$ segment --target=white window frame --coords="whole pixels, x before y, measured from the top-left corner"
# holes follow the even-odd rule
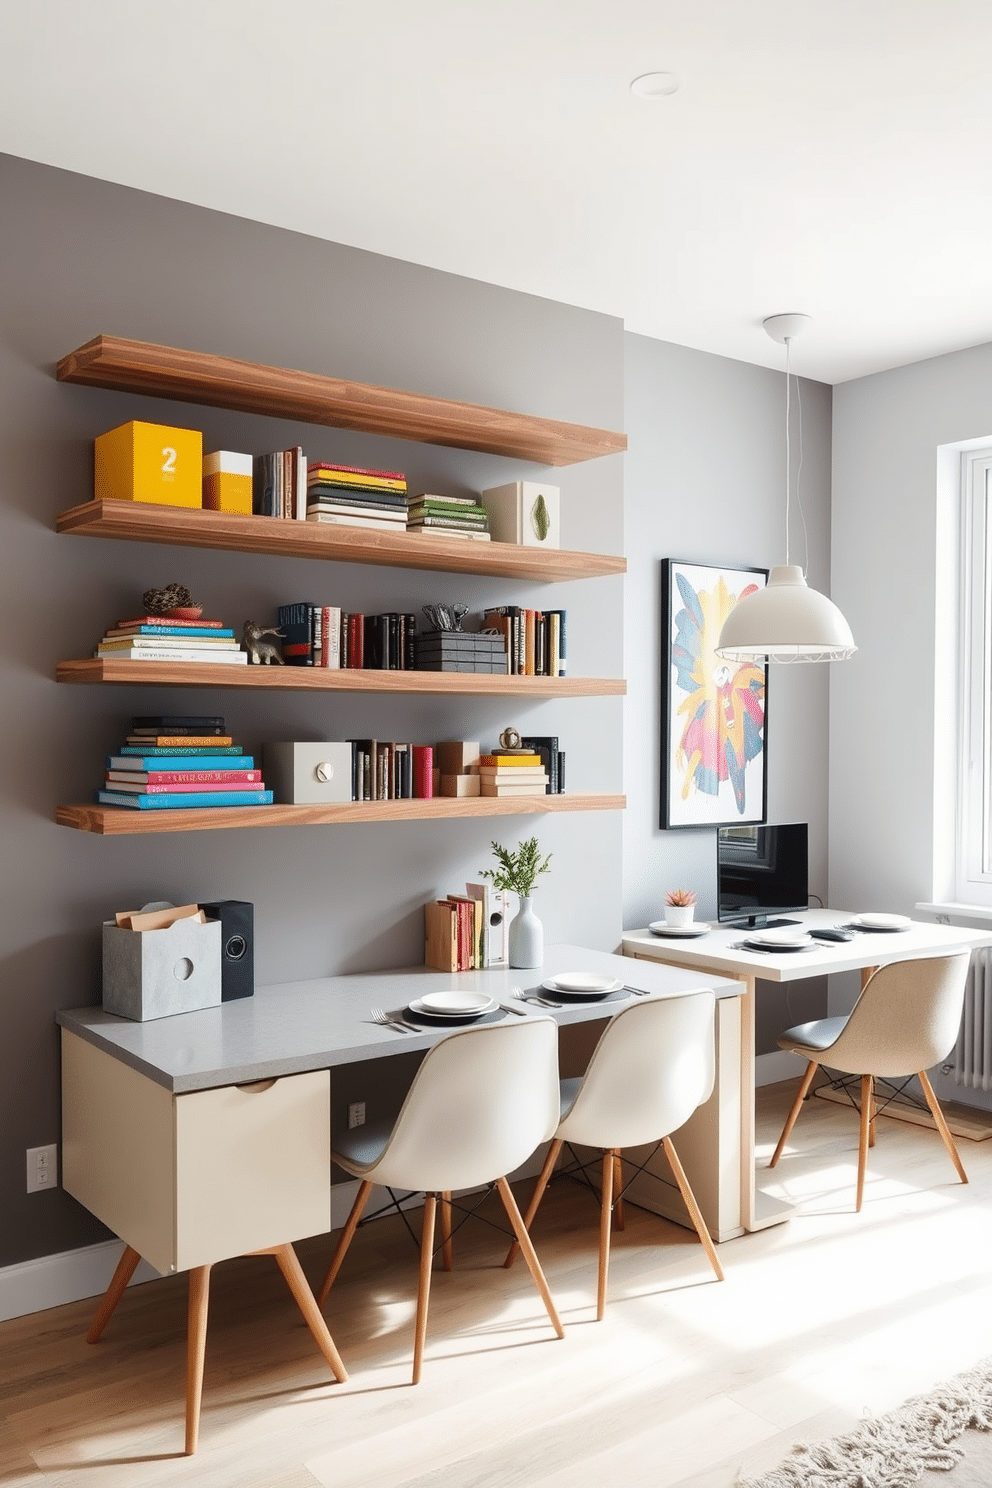
[[[963,452],[960,561],[961,711],[955,898],[961,902],[992,907],[992,448],[986,447]]]

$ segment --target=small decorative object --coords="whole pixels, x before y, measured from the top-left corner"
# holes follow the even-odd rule
[[[665,922],[670,925],[677,926],[685,926],[692,923],[694,916],[694,908],[697,898],[695,891],[682,888],[677,888],[668,892],[665,897]]]
[[[517,481],[483,491],[480,499],[488,513],[491,534],[495,541],[533,547],[560,548],[560,487],[537,482]]]
[[[202,613],[202,606],[199,606],[186,586],[174,582],[162,589],[150,589],[143,594],[142,601],[148,614],[157,614],[179,618],[198,618]]]
[[[448,631],[461,632],[461,622],[469,608],[466,604],[457,603],[455,604],[434,604],[422,606],[423,613],[427,616],[432,628],[437,631]]]
[[[202,497],[202,435],[200,431],[138,421],[131,421],[97,437],[94,443],[94,491],[97,500],[124,500],[188,508],[200,508]]]
[[[281,652],[273,641],[262,639],[267,636],[281,637],[284,633],[276,627],[261,626],[252,620],[246,620],[243,629],[243,642],[249,657],[249,663],[263,664],[284,664]]]
[[[541,859],[537,837],[520,842],[516,851],[506,849],[494,841],[490,844],[499,866],[495,869],[480,870],[480,876],[491,881],[494,889],[502,892],[511,891],[519,897],[519,912],[509,926],[509,966],[522,969],[538,967],[543,964],[543,926],[531,907],[531,898],[538,876],[549,869],[551,853]]]
[[[766,817],[766,719],[767,662],[729,662],[715,654],[722,626],[738,602],[764,589],[768,573],[765,569],[719,567],[669,559],[662,561],[662,699],[661,824],[663,828],[717,826],[763,823]]]
[[[528,752],[523,750],[521,733],[515,728],[511,726],[503,730],[499,737],[499,743],[502,750],[508,752]]]

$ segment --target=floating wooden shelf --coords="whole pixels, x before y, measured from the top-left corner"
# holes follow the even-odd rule
[[[510,696],[518,699],[625,695],[626,683],[623,679],[574,677],[554,678],[532,676],[353,669],[329,669],[283,666],[161,662],[103,657],[62,661],[57,664],[56,680],[61,683],[153,685],[317,692],[341,692]]]
[[[100,334],[62,359],[57,366],[58,380],[325,425],[427,443],[468,449],[557,466],[565,466],[627,449],[626,435],[619,433],[215,355]]]
[[[626,559],[616,556],[531,548],[503,543],[481,543],[455,538],[425,538],[416,532],[390,532],[369,528],[325,526],[310,522],[132,502],[103,500],[88,502],[60,513],[56,520],[57,532],[136,541],[355,563],[553,582],[625,573]]]
[[[512,798],[441,798],[313,805],[280,805],[249,807],[140,810],[96,805],[63,805],[56,808],[57,824],[100,835],[126,835],[241,828],[343,824],[351,822],[372,823],[459,818],[476,818],[621,810],[626,806],[624,795],[567,794]]]

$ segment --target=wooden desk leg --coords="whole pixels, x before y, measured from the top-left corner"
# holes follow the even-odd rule
[[[130,1246],[126,1246],[109,1285],[100,1304],[86,1337],[88,1343],[95,1344],[101,1336],[140,1260],[140,1254]]]
[[[337,1381],[342,1384],[348,1380],[348,1375],[306,1278],[292,1245],[286,1244],[273,1248],[272,1252],[290,1290],[321,1352],[328,1363]]]
[[[187,1362],[186,1381],[186,1422],[185,1453],[192,1456],[197,1450],[209,1298],[210,1265],[191,1269],[188,1278]]]

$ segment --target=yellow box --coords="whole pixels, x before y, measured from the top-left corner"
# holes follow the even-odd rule
[[[202,435],[200,431],[135,421],[131,421],[98,437],[95,441],[95,499],[110,499],[199,508],[202,503],[201,467],[202,463]]]
[[[202,505],[208,509],[246,514],[251,514],[253,509],[253,459],[251,455],[228,451],[216,451],[203,457],[202,466],[203,483],[202,492]]]

